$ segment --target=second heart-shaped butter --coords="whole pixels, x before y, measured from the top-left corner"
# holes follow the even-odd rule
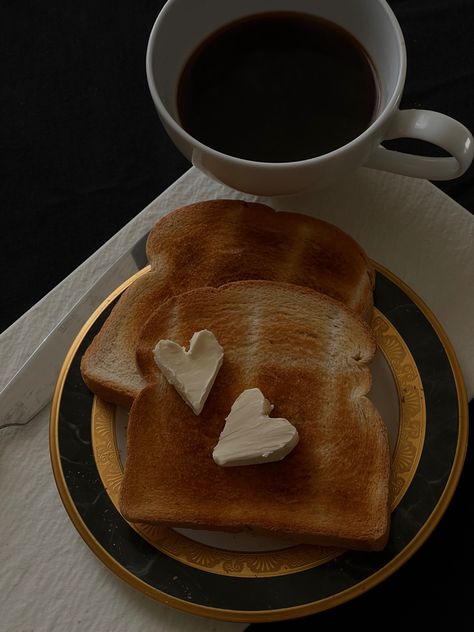
[[[281,460],[296,446],[299,440],[297,429],[287,420],[283,418],[270,418],[269,415],[273,407],[258,388],[244,390],[233,404],[218,442],[213,451],[213,459],[218,465],[225,466],[251,465]]]
[[[156,346],[154,352],[155,361],[166,378],[176,389],[183,399],[193,410],[196,415],[200,414],[220,368],[222,365],[224,352],[213,333],[207,330],[202,330],[193,334],[188,351],[176,343],[170,340],[160,340]]]

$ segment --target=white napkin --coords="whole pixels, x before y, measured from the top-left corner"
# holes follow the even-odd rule
[[[1,491],[0,496],[0,530],[2,541],[0,549],[0,607],[3,628],[12,632],[52,632],[94,630],[98,632],[139,630],[143,632],[221,632],[243,630],[246,624],[228,624],[192,616],[151,601],[114,576],[91,552],[78,535],[62,507],[51,472],[48,447],[48,406],[25,428],[12,428],[1,431],[0,442]],[[412,287],[438,317],[456,350],[470,399],[474,394],[474,343],[471,324],[474,319],[474,217],[428,182],[362,169],[334,188],[302,195],[263,201],[279,209],[307,212],[337,224],[357,239],[373,259],[386,266]],[[0,387],[12,376],[39,342],[109,265],[164,214],[175,208],[198,200],[223,197],[257,199],[236,192],[207,178],[192,168],[50,293],[0,336],[0,356],[2,360]]]
[[[0,597],[1,629],[10,632],[86,632],[129,632],[133,630],[144,632],[237,632],[246,628],[245,624],[214,621],[181,612],[153,601],[128,585],[106,568],[92,553],[74,528],[63,507],[54,482],[50,464],[48,440],[49,405],[25,428],[4,429],[0,438],[1,489],[0,498],[0,531],[1,535],[0,556]]]

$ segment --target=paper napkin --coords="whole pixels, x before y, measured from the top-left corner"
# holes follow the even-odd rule
[[[228,624],[182,613],[150,600],[118,579],[99,561],[82,541],[62,507],[50,467],[48,447],[48,412],[46,408],[26,427],[3,430],[0,442],[0,463],[2,470],[2,492],[0,496],[2,543],[0,550],[0,608],[3,626],[10,631],[58,632],[67,629],[71,632],[93,629],[99,632],[138,630],[142,632],[235,632],[247,626],[239,623]],[[474,217],[428,182],[365,169],[361,169],[331,189],[288,197],[261,200],[277,209],[305,212],[338,225],[360,242],[370,256],[401,278],[423,299],[442,324],[455,350],[461,366],[469,398],[474,397],[474,339],[472,328],[474,320]],[[199,200],[222,197],[256,199],[239,193],[211,180],[193,168],[154,201],[73,273],[0,336],[0,351],[3,363],[1,382],[6,382],[40,341],[109,265],[164,214],[180,206]]]

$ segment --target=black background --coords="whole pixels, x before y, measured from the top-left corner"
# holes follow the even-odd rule
[[[163,131],[147,89],[144,61],[148,35],[163,1],[87,0],[45,0],[41,1],[3,0],[0,4],[0,114],[1,288],[0,331],[4,330],[139,212],[189,167]],[[469,485],[472,475],[472,457],[470,453],[456,496],[431,538],[403,568],[377,588],[349,603],[292,624],[292,629],[330,629],[339,624],[400,630],[417,623],[439,629],[448,625],[459,631],[472,626],[473,505]],[[408,57],[408,72],[402,108],[415,107],[442,111],[474,130],[474,0],[391,0],[391,4],[404,30]],[[474,213],[474,166],[461,179],[436,185]],[[289,623],[254,626],[273,630],[286,629]]]

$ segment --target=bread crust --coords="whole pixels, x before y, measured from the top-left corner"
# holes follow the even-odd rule
[[[82,358],[81,370],[84,381],[91,390],[105,400],[128,408],[145,384],[135,362],[135,352],[141,326],[158,306],[172,296],[203,286],[217,287],[227,283],[247,279],[262,279],[306,286],[339,300],[366,319],[370,319],[373,303],[374,270],[362,248],[349,236],[332,224],[301,214],[276,211],[265,205],[234,200],[213,200],[196,203],[176,210],[163,217],[150,232],[147,244],[147,255],[151,265],[151,272],[135,281],[122,296]]]
[[[390,464],[387,430],[375,407],[366,396],[372,382],[368,366],[377,348],[372,329],[350,309],[330,297],[301,286],[264,281],[245,281],[227,284],[219,288],[200,288],[169,299],[152,314],[142,329],[137,346],[137,362],[148,383],[132,404],[128,429],[128,453],[119,506],[124,517],[133,522],[208,529],[237,530],[247,529],[316,544],[371,550],[384,548],[389,530],[388,491]],[[232,404],[244,389],[258,387],[275,407],[271,416],[286,418],[296,426],[301,439],[293,451],[280,462],[223,469],[214,462],[211,455]],[[158,370],[151,351],[160,339],[169,338],[186,347],[193,333],[201,329],[213,331],[225,351],[224,362],[200,417],[196,417]]]

